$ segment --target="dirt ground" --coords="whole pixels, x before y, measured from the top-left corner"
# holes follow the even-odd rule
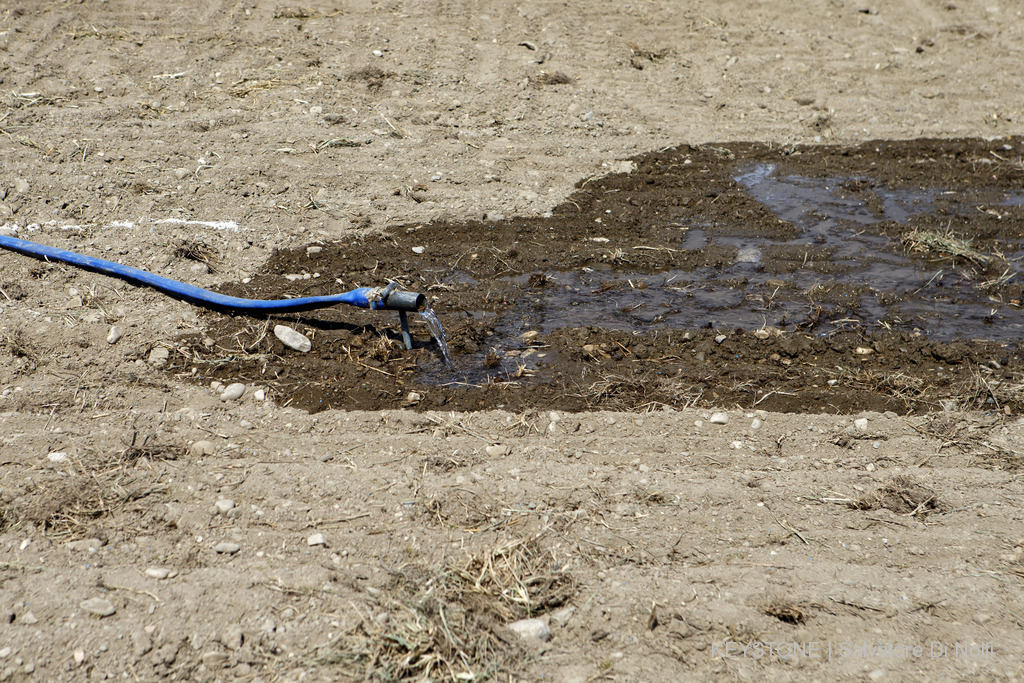
[[[342,308],[262,320],[213,312],[101,275],[0,250],[0,680],[484,680],[1020,680],[1024,674],[1024,579],[1021,258],[1024,247],[1024,113],[1017,87],[1024,21],[1018,2],[809,2],[438,2],[168,3],[83,1],[6,3],[0,9],[0,232],[128,264],[237,296],[286,298],[396,282],[426,295],[447,331],[455,367],[448,368],[416,315],[413,350],[402,347],[395,314]],[[288,324],[313,339],[308,355],[284,348],[271,329]],[[508,625],[537,618],[551,637],[521,637]],[[225,401],[210,382],[246,384],[242,397]]]

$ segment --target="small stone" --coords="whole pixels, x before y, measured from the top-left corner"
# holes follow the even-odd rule
[[[202,275],[209,274],[210,270],[209,266],[205,263],[200,262],[194,264],[190,267],[190,271],[198,275]]]
[[[750,426],[751,430],[755,431],[760,429],[763,424],[760,418],[755,417],[752,421]]]
[[[244,641],[244,634],[242,628],[236,624],[234,624],[227,627],[220,637],[221,643],[230,650],[236,650],[240,649]]]
[[[153,646],[152,640],[148,634],[142,629],[137,629],[131,632],[131,638],[133,653],[136,658],[140,658],[152,650]]]
[[[222,401],[234,401],[242,397],[246,389],[246,385],[242,383],[232,383],[226,387],[220,397]]]
[[[310,256],[318,254],[323,251],[322,247],[318,246],[311,246],[307,248],[307,255]]]
[[[256,401],[261,401],[265,400],[266,394],[265,389],[259,389],[254,392],[253,397]]]
[[[326,546],[326,541],[324,535],[321,533],[315,533],[308,537],[307,541],[307,545],[311,547],[316,546]]]
[[[874,472],[876,468],[875,467],[874,463],[869,463],[865,466],[865,470],[869,472]]]
[[[883,669],[877,669],[870,672],[868,676],[871,681],[879,681],[885,678],[887,672]]]
[[[855,354],[860,355],[869,355],[875,352],[873,349],[866,347],[857,347],[855,350]]]
[[[576,607],[572,606],[568,606],[550,614],[550,621],[559,627],[565,627],[576,611]]]
[[[35,669],[35,665],[33,662],[29,662],[24,665],[23,670],[25,674],[30,675],[34,673]]]
[[[217,449],[215,444],[213,442],[205,440],[201,440],[193,443],[190,448],[192,455],[200,457],[207,455],[211,455],[215,453]]]
[[[112,326],[109,330],[107,335],[106,340],[108,344],[114,344],[123,336],[123,332],[120,328],[116,326]]]
[[[305,353],[311,350],[311,342],[308,337],[287,326],[281,325],[277,325],[274,329],[275,336],[286,346],[300,352]]]
[[[213,380],[210,384],[211,389],[216,392],[221,392],[225,385],[221,382],[217,380]]]
[[[528,330],[520,335],[520,338],[525,341],[529,341],[534,339],[538,337],[540,333],[536,330]]]
[[[412,248],[413,253],[418,254],[423,254],[425,251],[425,247],[421,246],[417,246]]]
[[[149,363],[156,367],[164,366],[168,361],[170,356],[170,352],[168,348],[162,346],[158,346],[151,349],[149,356]]]
[[[508,624],[508,628],[519,635],[522,639],[535,639],[543,641],[550,640],[552,634],[547,623],[541,619],[533,618],[529,619],[524,619]]]
[[[219,554],[227,554],[232,555],[240,551],[240,544],[229,542],[221,542],[214,547],[214,551]]]
[[[212,651],[204,653],[201,657],[201,660],[204,665],[211,669],[222,668],[227,664],[229,658],[227,654],[219,651]]]
[[[34,625],[39,621],[32,611],[27,611],[21,618],[21,623],[28,625]]]
[[[105,540],[97,538],[88,538],[69,542],[67,545],[70,550],[82,552],[94,551],[105,546]]]
[[[8,657],[12,652],[12,647],[7,646],[0,649],[0,659],[4,659]]]
[[[488,455],[494,457],[498,457],[507,455],[511,451],[507,445],[499,444],[494,444],[486,447],[485,450]]]
[[[721,344],[723,342],[727,339],[727,335],[724,334],[720,334],[715,337],[715,341],[717,344]]]
[[[410,392],[407,396],[407,402],[411,404],[419,403],[422,399],[422,395],[417,392]]]
[[[854,420],[854,426],[858,431],[863,432],[867,431],[868,426],[868,422],[867,418],[859,418]]]
[[[101,618],[110,616],[116,613],[116,609],[110,601],[99,597],[95,597],[86,600],[80,603],[80,608]]]
[[[235,502],[230,499],[220,499],[215,502],[215,507],[219,514],[225,515],[235,508]]]
[[[55,451],[48,453],[47,458],[50,462],[57,463],[64,462],[67,458],[67,452]]]
[[[75,664],[80,666],[84,661],[85,657],[85,653],[83,649],[74,650],[73,657]]]
[[[708,419],[711,424],[725,425],[728,421],[728,415],[723,412],[716,412]]]
[[[14,189],[15,193],[19,194],[23,194],[29,192],[30,186],[27,180],[19,178],[15,181],[14,185]]]
[[[147,577],[159,580],[163,580],[169,577],[171,570],[167,568],[153,566],[155,567],[150,567],[145,570],[145,574]]]

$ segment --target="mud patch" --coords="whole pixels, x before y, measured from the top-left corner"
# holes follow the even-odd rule
[[[780,148],[758,144],[682,147],[637,157],[634,172],[587,178],[550,216],[395,226],[384,234],[277,253],[248,284],[227,286],[224,292],[256,299],[325,295],[395,279],[406,289],[425,293],[448,333],[455,369],[447,368],[423,321],[413,321],[414,348],[404,349],[394,313],[333,309],[285,319],[315,340],[312,353],[297,355],[266,334],[266,322],[207,314],[208,337],[181,339],[172,370],[201,381],[231,379],[266,385],[277,400],[305,409],[419,407],[460,409],[558,407],[564,409],[681,407],[705,402],[782,411],[932,410],[941,407],[990,408],[1013,414],[1021,409],[1020,397],[961,396],[960,389],[979,378],[988,387],[1013,384],[1022,367],[1016,340],[1024,333],[1020,264],[1024,251],[1021,139],[874,142],[851,148],[825,146]]]

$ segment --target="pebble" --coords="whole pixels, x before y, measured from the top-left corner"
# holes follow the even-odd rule
[[[873,349],[866,347],[857,347],[855,350],[855,354],[860,355],[871,355],[874,351]]]
[[[223,515],[228,513],[235,508],[235,502],[230,499],[220,499],[215,502],[215,507],[219,513]]]
[[[421,246],[417,246],[412,248],[413,253],[418,254],[423,254],[425,251],[425,247]]]
[[[114,344],[123,336],[123,332],[120,328],[116,326],[112,326],[108,332],[106,340],[108,344]]]
[[[77,665],[81,665],[84,661],[85,657],[85,653],[83,649],[79,649],[74,651],[73,656],[74,661]]]
[[[550,640],[552,634],[547,623],[541,619],[532,618],[530,619],[524,619],[508,624],[508,628],[524,639],[535,639],[543,641]]]
[[[145,570],[145,575],[150,578],[161,580],[167,579],[171,574],[171,570],[167,568],[153,566],[155,567],[150,567]]]
[[[720,334],[715,337],[715,341],[717,344],[721,344],[723,342],[727,339],[727,335],[724,334]]]
[[[88,538],[69,542],[67,545],[70,550],[83,552],[94,551],[105,546],[105,540],[97,538]]]
[[[422,395],[417,392],[410,392],[407,397],[407,401],[412,404],[419,403],[422,399]]]
[[[15,181],[14,185],[14,189],[15,193],[22,194],[28,192],[30,186],[27,180],[19,178]]]
[[[200,275],[209,274],[210,270],[209,266],[205,263],[195,263],[190,268],[191,272]]]
[[[264,389],[259,389],[254,392],[253,397],[256,401],[262,401],[266,398],[266,393]]]
[[[201,440],[193,443],[190,448],[191,455],[201,457],[205,455],[211,455],[215,453],[217,449],[215,444],[213,442],[205,440]]]
[[[321,253],[323,249],[319,246],[311,246],[307,248],[307,255],[311,256],[317,254]]]
[[[286,346],[300,352],[305,353],[311,350],[311,342],[309,338],[293,329],[283,325],[277,325],[274,329],[275,336]]]
[[[235,623],[226,628],[224,632],[220,635],[220,640],[223,645],[230,650],[236,650],[240,649],[244,641],[244,633],[241,627]]]
[[[219,554],[227,554],[232,555],[240,551],[241,548],[239,544],[230,542],[221,542],[214,547],[214,551]]]
[[[100,617],[106,617],[115,614],[116,610],[113,604],[108,600],[99,597],[95,597],[86,600],[80,603],[80,608],[84,610]]]
[[[201,660],[204,665],[209,668],[222,668],[228,663],[228,655],[225,653],[217,651],[210,651],[205,653],[201,656]]]
[[[750,428],[755,431],[761,428],[763,424],[761,419],[756,417],[752,420]]]
[[[56,451],[51,452],[47,455],[47,459],[51,462],[57,463],[65,461],[67,458],[66,452]]]
[[[868,422],[867,418],[859,418],[854,420],[854,425],[856,429],[862,432],[867,431],[868,426]]]
[[[708,419],[711,424],[725,425],[728,421],[728,415],[723,412],[716,412]]]
[[[159,367],[166,364],[169,359],[170,353],[168,348],[162,346],[158,346],[151,349],[149,356],[149,363],[154,366]]]
[[[308,537],[307,541],[307,545],[311,547],[316,546],[326,546],[326,541],[324,535],[321,533],[315,533]]]
[[[222,401],[233,401],[242,397],[246,389],[246,385],[242,383],[232,383],[226,387],[220,397]]]
[[[485,450],[487,454],[494,457],[506,456],[511,451],[507,445],[499,444],[494,444],[486,447]]]
[[[21,623],[28,625],[34,625],[39,621],[32,611],[27,611],[21,618]]]
[[[4,659],[8,657],[12,652],[12,647],[7,646],[0,649],[0,659]]]

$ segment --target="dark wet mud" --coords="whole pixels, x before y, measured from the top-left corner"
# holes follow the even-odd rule
[[[307,409],[414,407],[467,410],[502,407],[512,410],[677,407],[702,404],[786,411],[928,411],[961,406],[1015,414],[1024,408],[1021,352],[1024,251],[1024,140],[925,140],[867,143],[858,147],[776,147],[747,143],[669,149],[636,158],[633,173],[587,178],[550,216],[395,226],[383,234],[276,254],[249,283],[224,288],[229,293],[254,298],[308,297],[396,280],[407,290],[424,292],[446,330],[455,366],[448,369],[426,326],[412,314],[413,350],[404,349],[396,313],[337,308],[269,321],[207,314],[210,336],[179,341],[193,362],[178,362],[173,371],[201,381],[228,379],[263,384],[278,401]],[[268,330],[279,321],[294,325],[314,340],[308,355],[285,349]]]

